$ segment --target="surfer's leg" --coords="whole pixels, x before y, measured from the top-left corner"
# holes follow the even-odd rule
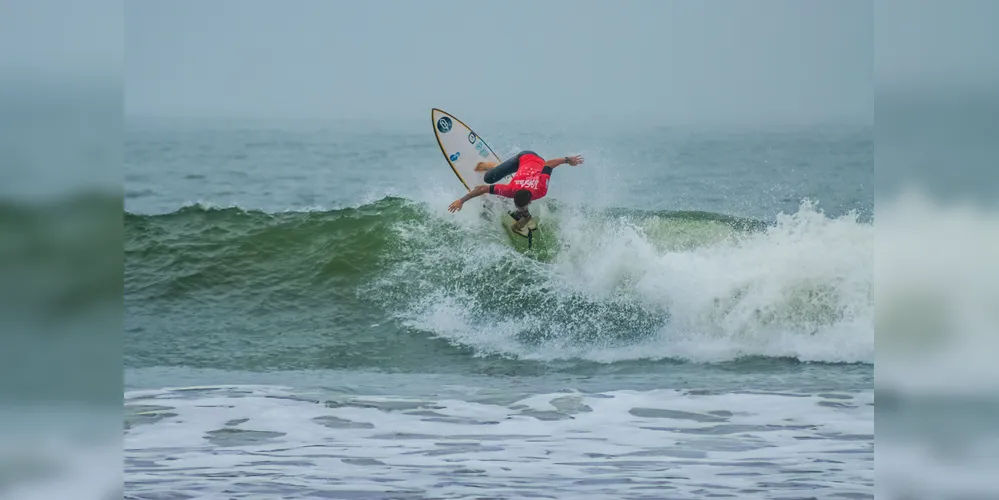
[[[507,176],[515,173],[519,167],[519,161],[522,155],[527,154],[535,154],[530,151],[522,151],[515,156],[506,160],[495,167],[487,171],[484,176],[484,182],[491,184],[495,183]]]

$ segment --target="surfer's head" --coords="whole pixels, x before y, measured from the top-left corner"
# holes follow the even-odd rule
[[[514,197],[514,204],[519,208],[525,208],[531,203],[532,195],[530,191],[526,189],[522,189],[515,192]]]

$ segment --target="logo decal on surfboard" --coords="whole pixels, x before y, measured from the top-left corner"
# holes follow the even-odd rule
[[[490,152],[483,142],[480,140],[475,143],[475,147],[483,158],[489,157]]]
[[[445,116],[440,118],[437,122],[437,129],[442,133],[446,133],[450,131],[452,127],[452,122],[450,118]]]
[[[460,156],[460,152],[456,152],[449,156],[449,158],[452,162],[457,160]]]

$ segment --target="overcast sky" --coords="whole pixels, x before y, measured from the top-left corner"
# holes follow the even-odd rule
[[[416,116],[422,120],[435,105],[462,116],[509,118],[606,117],[634,116],[669,122],[753,122],[846,119],[870,121],[873,113],[873,6],[868,0],[782,1],[557,0],[529,1],[297,0],[291,3],[274,0],[174,0],[167,2],[136,0],[125,3],[126,113],[132,115],[236,117],[333,117],[399,119]]]

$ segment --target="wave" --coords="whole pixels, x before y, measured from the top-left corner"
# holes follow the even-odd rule
[[[547,254],[523,254],[513,247],[495,220],[469,209],[453,215],[404,198],[388,197],[353,208],[275,213],[195,204],[165,215],[125,214],[125,308],[196,309],[210,305],[235,313],[264,310],[276,315],[295,314],[301,329],[322,328],[328,331],[323,340],[337,346],[349,336],[351,345],[372,325],[394,324],[396,338],[441,338],[455,349],[473,356],[546,361],[576,359],[600,362],[658,359],[710,362],[749,357],[793,358],[804,361],[874,363],[872,284],[873,223],[859,221],[855,214],[830,219],[810,202],[770,223],[706,212],[653,212],[634,210],[591,210],[548,202],[536,207],[553,242]],[[391,363],[390,355],[379,351],[378,363]]]
[[[909,187],[896,198],[879,209],[879,229],[876,247],[877,305],[877,339],[880,346],[877,388],[901,394],[927,396],[995,396],[999,375],[994,354],[999,346],[996,334],[999,328],[999,283],[995,248],[999,248],[999,213],[994,206],[966,200],[944,200],[929,195],[923,190]]]

